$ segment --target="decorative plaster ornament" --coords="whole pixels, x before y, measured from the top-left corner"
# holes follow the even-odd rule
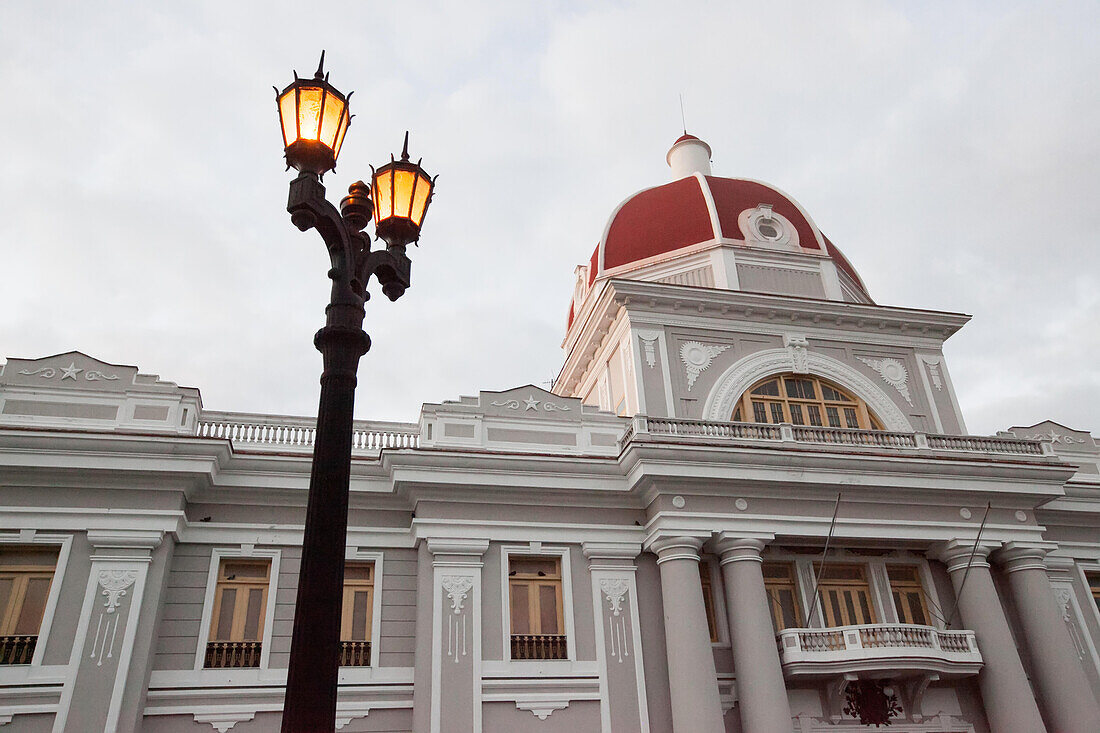
[[[61,380],[70,379],[77,380],[77,373],[85,370],[75,367],[75,362],[71,362],[71,364],[67,367],[62,368],[62,373]]]
[[[972,518],[972,513],[970,509],[964,507],[959,510],[959,513],[962,518],[968,520]]]
[[[460,657],[467,655],[466,630],[466,616],[463,605],[473,585],[473,579],[468,576],[443,576],[442,581],[442,586],[452,605],[452,614],[448,615],[448,625],[446,641],[447,645],[447,656],[453,658],[454,663],[459,663]]]
[[[920,356],[921,360],[928,368],[929,375],[936,390],[943,391],[943,382],[940,370],[941,360],[934,357]]]
[[[684,507],[686,503],[684,496],[678,496],[673,497],[671,504],[676,508],[680,509]]]
[[[85,379],[88,381],[92,381],[107,380],[111,381],[119,379],[117,375],[108,375],[102,372],[93,370],[85,371]]]
[[[1082,444],[1086,442],[1084,438],[1076,438],[1072,436],[1058,433],[1053,428],[1046,433],[1037,433],[1033,435],[1023,437],[1029,440],[1038,440],[1049,441],[1053,443],[1062,443],[1067,445],[1075,443]]]
[[[1065,587],[1057,586],[1053,588],[1055,597],[1062,612],[1063,620],[1074,644],[1076,650],[1080,659],[1084,660],[1087,652],[1079,631],[1073,619],[1072,613],[1071,600],[1073,592],[1071,588]]]
[[[1015,518],[1020,522],[1027,522],[1027,515],[1023,510],[1019,510],[1015,512]]]
[[[658,339],[656,336],[651,337],[639,336],[639,338],[642,343],[644,355],[648,368],[654,368],[656,361],[655,345]]]
[[[44,367],[33,371],[25,369],[19,371],[19,374],[30,376],[38,375],[43,378],[51,378],[56,374],[56,370],[51,367]]]
[[[785,346],[791,361],[791,370],[795,373],[804,374],[809,373],[808,358],[808,340],[804,335],[798,334],[785,334],[783,338]]]
[[[872,359],[861,357],[856,358],[876,371],[885,382],[896,389],[905,399],[909,405],[913,406],[907,382],[908,374],[903,363],[895,358]]]
[[[104,609],[100,613],[96,631],[93,640],[93,646],[89,658],[97,658],[97,666],[102,666],[104,659],[112,659],[119,618],[116,612],[127,593],[127,589],[135,583],[137,578],[137,571],[112,569],[100,571],[97,578],[98,585],[102,588],[101,595],[105,596]]]
[[[688,384],[688,390],[690,391],[699,375],[711,365],[715,357],[731,347],[727,345],[708,345],[695,341],[689,341],[682,345],[680,351],[680,357],[685,366]]]
[[[600,587],[606,597],[611,614],[608,618],[608,640],[610,648],[609,654],[621,664],[624,657],[629,657],[630,655],[627,643],[626,619],[622,612],[623,601],[629,589],[628,580],[621,578],[605,578],[600,580]]]
[[[747,510],[748,506],[748,502],[743,498],[738,498],[735,502],[735,506],[739,511],[743,511]]]
[[[572,408],[547,401],[537,400],[532,394],[523,400],[515,399],[490,402],[492,406],[504,407],[513,410],[519,410],[523,405],[523,413],[532,410],[538,413],[538,405],[542,403],[542,410],[546,412],[556,412],[554,411],[569,412]]]

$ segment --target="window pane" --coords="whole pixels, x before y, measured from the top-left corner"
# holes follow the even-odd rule
[[[557,612],[557,590],[555,586],[549,585],[540,585],[539,590],[540,618],[541,634],[560,634]]]
[[[373,566],[369,564],[350,564],[345,566],[345,581],[350,580],[369,581],[373,579]]]
[[[821,386],[824,400],[829,401],[842,401],[849,402],[852,400],[837,390],[823,383]]]
[[[789,406],[791,414],[791,420],[794,425],[805,425],[805,420],[803,414],[803,410],[801,405],[792,402]]]
[[[219,614],[217,621],[217,627],[215,635],[215,640],[230,640],[232,635],[232,624],[236,595],[236,590],[232,588],[222,590],[221,602]]]
[[[533,558],[512,556],[510,560],[510,568],[514,575],[519,576],[544,577],[559,577],[558,560],[554,558]]]
[[[30,566],[54,569],[56,563],[57,553],[53,551],[47,551],[17,547],[0,551],[0,567],[11,567],[16,566],[21,567]]]
[[[352,626],[350,640],[359,641],[364,641],[369,639],[368,634],[367,622],[368,612],[369,593],[365,591],[358,591],[354,594],[352,606]]]
[[[820,408],[816,405],[808,405],[807,409],[809,416],[809,421],[811,426],[822,426],[822,422]]]
[[[742,420],[741,415],[741,408],[740,403],[735,410],[732,419],[732,421],[736,422],[740,422]]]
[[[905,565],[888,565],[888,577],[893,582],[903,582],[918,583],[920,582],[918,570],[915,566]]]
[[[921,595],[920,593],[912,591],[906,594],[908,605],[910,612],[911,623],[925,625],[928,623],[924,613]]]
[[[778,380],[773,380],[763,384],[752,390],[752,394],[756,395],[773,396],[780,397],[779,393]]]
[[[770,403],[772,422],[776,424],[779,424],[784,422],[783,408],[782,403]]]
[[[762,563],[762,573],[765,578],[788,579],[791,577],[790,566],[782,563],[766,563]]]
[[[841,423],[839,413],[837,408],[832,406],[826,406],[826,412],[829,426],[838,428],[841,427]]]
[[[227,580],[252,579],[267,579],[267,564],[253,563],[225,562],[223,566],[223,577]]]
[[[529,595],[527,583],[512,583],[511,588],[511,634],[530,634],[529,605]]]
[[[8,615],[8,607],[12,600],[12,593],[14,585],[14,581],[12,577],[2,577],[0,580],[0,622]],[[7,634],[9,630],[0,628],[0,634]]]
[[[854,408],[844,408],[844,411],[846,426],[854,429],[859,427],[857,413]]]
[[[783,618],[784,628],[791,628],[799,626],[796,610],[797,608],[792,589],[780,589],[779,594],[779,600]]]
[[[767,414],[763,403],[754,401],[752,404],[754,412],[754,421],[758,423],[768,423]]]
[[[263,614],[263,589],[257,588],[249,589],[243,638],[243,640],[251,641],[255,641],[259,640],[259,631],[262,612]]]
[[[871,610],[869,597],[866,592],[858,591],[854,591],[858,596],[860,612],[858,623],[873,623],[874,616]]]
[[[21,611],[15,625],[14,631],[15,635],[34,635],[38,633],[50,585],[50,578],[33,577],[28,580]]]

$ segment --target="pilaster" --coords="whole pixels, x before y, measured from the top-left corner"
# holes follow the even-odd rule
[[[645,733],[650,731],[638,610],[635,557],[641,552],[641,543],[584,543],[582,549],[589,562],[594,603],[595,629],[601,696],[601,733],[630,730]]]
[[[122,703],[128,684],[142,684],[143,680],[129,680],[134,647],[152,554],[161,543],[163,532],[156,530],[89,530],[88,539],[93,549],[89,577],[70,660],[71,677],[64,686],[53,728],[54,733],[103,731],[107,733],[132,730],[136,721],[122,718]]]
[[[489,545],[488,539],[427,539],[427,547],[432,556],[433,578],[432,590],[433,606],[431,701],[430,733],[480,733],[482,729],[482,610],[481,605],[483,556]]]

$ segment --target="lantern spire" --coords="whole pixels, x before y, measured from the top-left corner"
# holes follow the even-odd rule
[[[409,160],[410,156],[409,157],[408,148],[409,133],[408,129],[405,133],[404,140],[402,155],[402,160]]]
[[[319,65],[317,70],[315,73],[315,79],[324,79],[325,77],[323,69],[324,60],[325,56],[325,50],[322,50]]]

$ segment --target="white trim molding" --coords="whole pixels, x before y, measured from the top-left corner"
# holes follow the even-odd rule
[[[719,376],[704,404],[703,419],[728,422],[737,401],[746,390],[759,380],[771,375],[796,370],[790,348],[778,348],[759,351],[740,359]],[[805,356],[808,372],[825,378],[850,391],[864,401],[887,430],[902,432],[914,432],[910,422],[895,402],[881,389],[868,378],[850,366],[833,358],[812,350],[808,350]]]
[[[202,616],[195,656],[195,671],[203,670],[206,650],[209,640],[211,621],[219,567],[222,558],[267,558],[271,562],[263,637],[261,644],[260,669],[267,669],[269,661],[281,555],[281,550],[275,549],[259,548],[246,544],[234,548],[218,547],[212,548],[207,585],[204,598]]]

